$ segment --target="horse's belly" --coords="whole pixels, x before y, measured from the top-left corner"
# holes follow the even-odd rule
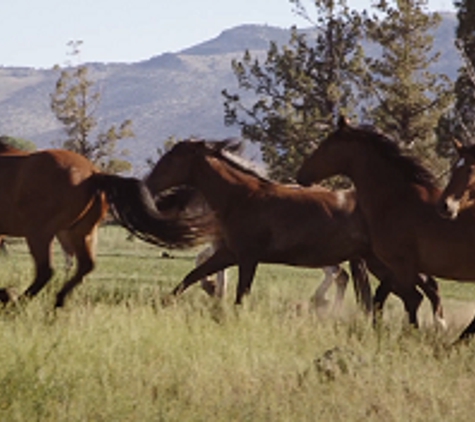
[[[462,247],[459,245],[448,242],[439,247],[435,244],[420,250],[420,260],[419,264],[421,272],[444,278],[458,280],[471,280],[475,281],[475,243],[472,248],[468,246]]]
[[[279,248],[278,245],[274,245],[266,251],[262,251],[262,261],[269,263],[279,263],[296,266],[312,268],[320,268],[326,266],[336,265],[362,254],[364,250],[363,246],[356,243],[352,244],[337,244],[330,242],[317,242],[314,244],[297,244]]]

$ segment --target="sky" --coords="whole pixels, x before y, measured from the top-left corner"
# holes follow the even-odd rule
[[[307,22],[293,13],[290,0],[73,0],[2,0],[0,6],[0,66],[50,68],[56,64],[63,65],[71,61],[70,49],[67,45],[69,41],[82,41],[79,62],[114,62],[129,63],[141,61],[166,52],[176,52],[218,36],[222,31],[243,24],[263,24],[287,28],[293,25],[300,27],[308,26]],[[452,0],[428,0],[428,10],[443,11],[454,11]],[[349,7],[361,10],[369,7],[372,0],[348,0]],[[309,12],[313,11],[313,0],[304,0]]]

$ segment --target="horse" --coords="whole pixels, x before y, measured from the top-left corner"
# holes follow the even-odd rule
[[[404,154],[397,144],[383,134],[373,130],[351,126],[344,118],[340,118],[337,129],[328,135],[319,146],[303,163],[297,174],[297,181],[306,187],[336,174],[346,175],[352,180],[357,191],[361,209],[368,226],[374,252],[393,272],[396,278],[395,288],[403,299],[413,323],[420,299],[412,293],[419,273],[462,281],[475,281],[475,261],[472,256],[475,245],[475,207],[471,206],[461,210],[457,218],[453,220],[442,218],[437,211],[442,192],[436,185],[433,175],[413,157]],[[464,339],[474,333],[475,325],[474,320],[459,336]]]
[[[438,206],[438,210],[441,216],[447,218],[452,219],[456,219],[461,210],[474,205],[475,189],[475,146],[465,146],[456,140],[452,140],[459,159],[454,164],[451,169],[450,178],[439,199]]]
[[[163,214],[170,218],[179,218],[184,215],[206,213],[211,212],[205,198],[195,189],[188,186],[182,186],[173,189],[165,195],[159,195],[155,203],[158,210]],[[342,304],[349,279],[348,273],[340,265],[323,268],[324,274],[324,279],[316,290],[310,301],[316,308],[327,306],[328,302],[326,295],[332,284],[336,284],[336,292],[332,308],[335,313],[340,309]],[[216,272],[216,280],[206,277],[200,280],[201,286],[210,296],[214,296],[219,298],[223,298],[227,289],[227,274],[226,269]],[[219,240],[215,240],[208,246],[197,254],[195,263],[196,267],[203,263],[213,255],[219,244]]]
[[[7,138],[2,136],[0,139],[0,155],[24,155],[28,154],[28,151],[21,149],[16,148],[7,141]],[[67,274],[73,266],[73,251],[70,249],[68,244],[62,241],[61,237],[57,239],[63,251],[65,258],[65,270]],[[0,237],[0,254],[8,255],[8,250],[6,246],[6,241],[4,237]]]
[[[144,181],[153,196],[175,187],[185,185],[195,188],[203,195],[215,215],[217,236],[220,241],[216,252],[205,262],[187,274],[171,293],[172,297],[180,295],[183,291],[203,277],[236,264],[239,274],[235,303],[240,304],[244,295],[250,292],[256,269],[259,263],[273,263],[314,268],[336,265],[349,260],[356,284],[360,282],[360,287],[354,290],[362,292],[362,299],[366,309],[370,309],[371,293],[363,260],[381,282],[375,296],[375,309],[379,310],[392,289],[393,277],[386,267],[372,254],[369,236],[354,190],[342,190],[334,192],[319,186],[308,188],[277,183],[262,176],[237,161],[235,156],[227,150],[237,148],[228,141],[207,142],[202,140],[187,140],[177,144],[159,160]],[[435,315],[442,320],[442,311],[435,281],[421,278],[420,284],[432,302]]]
[[[35,278],[20,298],[31,298],[39,293],[52,277],[51,248],[53,238],[57,237],[63,247],[75,257],[77,264],[75,273],[64,285],[56,296],[55,307],[61,307],[70,291],[83,280],[84,276],[93,270],[95,263],[95,250],[99,223],[109,208],[118,221],[135,235],[154,244],[180,248],[193,246],[201,230],[198,221],[179,222],[163,218],[156,209],[150,194],[141,181],[137,179],[104,174],[98,171],[88,159],[71,151],[51,149],[28,153],[24,152],[0,154],[0,237],[7,236],[25,238],[35,265]],[[8,301],[8,295],[4,288],[1,295],[3,303]],[[0,150],[6,151],[9,147],[0,142]]]

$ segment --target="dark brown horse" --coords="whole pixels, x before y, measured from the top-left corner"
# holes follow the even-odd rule
[[[187,186],[180,186],[169,191],[164,195],[159,195],[156,201],[157,208],[160,212],[168,217],[177,218],[181,218],[185,215],[191,215],[212,212],[209,207],[205,199],[197,189]],[[328,301],[325,296],[333,283],[336,287],[336,292],[332,308],[336,313],[341,308],[349,279],[348,273],[340,266],[323,267],[325,277],[310,300],[318,308],[328,306]],[[227,281],[226,270],[216,272],[216,282],[208,277],[201,280],[201,286],[209,295],[223,298],[227,287]],[[196,266],[200,265],[212,256],[216,249],[220,247],[221,239],[214,239],[211,245],[199,252],[196,258]],[[361,297],[363,293],[357,291],[357,298]],[[359,284],[355,282],[355,288],[359,289]]]
[[[298,173],[298,181],[306,186],[336,174],[344,174],[351,178],[356,187],[361,208],[367,222],[375,254],[393,271],[397,279],[396,289],[405,302],[406,307],[413,316],[418,305],[418,299],[414,297],[413,292],[419,272],[464,281],[475,281],[475,262],[473,255],[475,244],[475,207],[469,207],[461,211],[456,220],[443,219],[436,210],[441,194],[431,174],[413,158],[403,154],[396,144],[383,135],[374,131],[350,126],[344,119],[340,119],[339,128],[328,136],[304,163]],[[469,335],[474,324],[462,333],[462,337]]]
[[[180,185],[189,185],[200,191],[214,212],[218,227],[217,232],[221,243],[214,255],[203,264],[190,272],[173,291],[173,295],[178,295],[201,278],[233,265],[237,265],[239,269],[236,303],[241,303],[243,295],[249,292],[258,263],[275,263],[316,268],[334,265],[349,260],[353,268],[360,268],[362,258],[366,259],[370,269],[382,282],[376,298],[377,303],[381,306],[392,287],[391,273],[372,254],[365,222],[357,204],[355,192],[351,190],[332,192],[322,187],[304,188],[276,183],[260,176],[236,161],[234,157],[224,150],[230,145],[226,142],[183,141],[177,144],[158,162],[146,180],[147,187],[155,195]],[[420,284],[426,289],[432,300],[436,313],[441,312],[436,284],[421,279]],[[367,286],[364,290],[366,296],[371,295]]]
[[[438,204],[440,214],[444,217],[452,219],[456,218],[461,210],[474,206],[475,192],[475,146],[465,146],[454,139],[454,146],[458,155],[458,159],[452,167],[450,180],[442,193]]]
[[[185,224],[163,219],[158,213],[148,191],[138,179],[99,174],[91,162],[82,156],[66,150],[47,150],[32,153],[13,152],[0,155],[0,236],[21,237],[25,238],[35,264],[36,274],[33,282],[25,291],[23,297],[31,297],[37,294],[51,278],[53,271],[51,265],[51,246],[54,236],[58,238],[65,249],[76,257],[77,265],[76,272],[57,295],[56,306],[62,306],[67,295],[94,267],[96,241],[98,225],[110,205],[119,221],[136,235],[150,242],[171,247],[184,247],[192,245],[196,229]],[[9,148],[0,143],[0,151]]]

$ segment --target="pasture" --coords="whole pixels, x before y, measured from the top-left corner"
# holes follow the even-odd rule
[[[55,268],[59,268],[50,285],[26,306],[9,307],[0,311],[0,421],[354,421],[465,421],[473,418],[473,392],[475,388],[475,344],[447,347],[471,319],[475,310],[475,285],[441,281],[442,297],[449,329],[447,333],[438,333],[433,329],[428,301],[424,301],[421,311],[422,329],[416,331],[405,325],[402,303],[392,296],[385,306],[383,322],[374,330],[356,307],[352,286],[348,288],[343,312],[338,316],[311,308],[309,299],[324,276],[320,271],[265,265],[259,267],[251,296],[238,309],[233,305],[237,272],[231,269],[228,294],[223,302],[210,299],[196,284],[171,306],[163,308],[160,301],[194,265],[195,251],[172,252],[173,259],[162,257],[162,250],[137,240],[130,241],[124,229],[109,226],[100,228],[97,267],[70,296],[63,309],[54,311],[55,292],[64,280],[62,256],[58,248],[54,258]],[[32,278],[32,262],[24,243],[10,244],[8,257],[0,256],[0,285],[24,288]]]

